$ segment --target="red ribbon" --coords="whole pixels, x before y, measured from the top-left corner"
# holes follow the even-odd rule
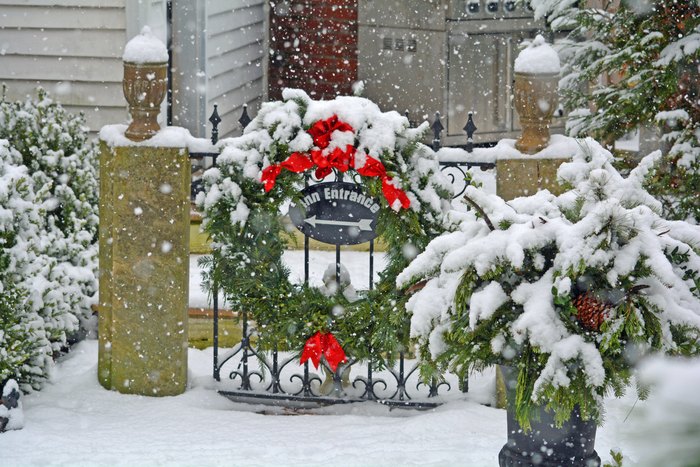
[[[398,210],[398,206],[395,206],[396,201],[399,201],[401,208],[408,209],[410,205],[410,201],[404,191],[394,185],[391,177],[386,176],[382,178],[382,189],[383,193],[389,204],[392,209]]]
[[[317,369],[323,356],[334,373],[339,364],[347,361],[346,355],[340,344],[332,333],[324,333],[318,332],[306,341],[300,360],[301,365],[310,359]]]
[[[265,191],[268,192],[274,187],[276,180],[283,168],[291,172],[300,173],[304,172],[314,166],[314,164],[310,157],[302,153],[294,152],[286,160],[279,164],[274,164],[267,167],[262,171],[261,181],[264,185]]]
[[[332,133],[336,131],[354,131],[350,125],[340,120],[334,115],[328,119],[316,121],[308,131],[318,149],[311,150],[309,155],[296,152],[290,155],[286,160],[279,164],[274,164],[263,169],[261,179],[267,193],[275,186],[276,180],[283,168],[296,173],[301,173],[316,166],[315,177],[322,180],[335,169],[343,173],[353,167],[361,176],[372,177],[379,177],[382,182],[382,191],[392,209],[398,209],[398,205],[405,209],[409,209],[410,201],[405,192],[392,183],[392,178],[388,176],[386,169],[382,162],[371,156],[364,154],[365,162],[361,168],[356,168],[356,150],[354,146],[348,144],[345,149],[337,147],[324,156],[323,150],[329,147]]]
[[[313,124],[308,133],[312,136],[314,143],[318,148],[323,149],[329,146],[331,138],[333,132],[338,131],[344,132],[345,131],[349,131],[353,132],[355,130],[348,124],[338,120],[338,116],[334,115],[326,120],[320,120]]]

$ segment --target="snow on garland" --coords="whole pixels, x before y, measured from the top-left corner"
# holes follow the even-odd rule
[[[214,253],[209,260],[209,279],[216,279],[232,308],[249,312],[257,326],[258,342],[267,349],[276,346],[298,351],[311,336],[320,343],[330,332],[353,357],[381,359],[380,353],[406,347],[408,340],[408,317],[403,307],[404,297],[397,294],[394,285],[395,277],[432,238],[444,231],[452,193],[450,182],[441,174],[436,155],[420,142],[428,124],[410,130],[407,119],[395,112],[383,113],[373,102],[357,97],[339,97],[331,101],[314,101],[302,91],[286,89],[282,101],[265,104],[241,137],[223,140],[217,168],[209,169],[203,176],[205,191],[198,196],[197,203],[204,215],[203,227],[213,240]],[[291,284],[281,257],[287,232],[280,216],[289,204],[299,200],[299,192],[310,179],[312,171],[319,179],[332,174],[358,177],[368,194],[380,200],[384,208],[380,211],[377,232],[388,248],[388,266],[375,290],[360,300],[350,302],[341,291],[331,296],[317,288]]]
[[[562,164],[557,176],[571,189],[558,197],[544,191],[508,202],[470,186],[465,193],[476,210],[462,213],[458,230],[436,238],[396,280],[401,288],[426,280],[425,286],[411,298],[406,307],[412,312],[411,333],[419,339],[421,356],[429,365],[454,367],[459,373],[493,364],[515,365],[520,371],[515,408],[521,425],[526,428],[532,407],[538,403],[554,410],[560,422],[568,418],[574,405],[580,405],[583,416],[600,419],[602,396],[612,389],[618,394],[629,382],[635,362],[650,351],[674,354],[697,354],[700,329],[700,227],[660,218],[661,204],[642,189],[642,183],[661,155],[657,153],[644,159],[628,178],[623,178],[611,165],[612,156],[592,139],[586,139],[571,163]]]

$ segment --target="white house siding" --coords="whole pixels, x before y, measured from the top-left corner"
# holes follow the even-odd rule
[[[166,0],[0,0],[0,81],[8,86],[7,98],[13,101],[32,94],[37,86],[45,87],[56,100],[73,112],[85,112],[91,131],[98,131],[103,125],[127,121],[128,116],[121,83],[123,72],[121,57],[125,43],[139,32],[144,25],[149,25],[157,37],[167,44]],[[244,103],[248,104],[253,114],[259,107],[263,93],[263,76],[264,0],[173,0],[173,124],[186,127],[196,136],[209,135],[208,119],[216,102],[223,119],[219,132],[222,137],[234,134],[238,129],[237,121]],[[165,121],[165,102],[160,120]]]
[[[247,104],[252,116],[256,113],[261,104],[263,92],[263,39],[266,22],[264,16],[263,0],[213,0],[209,2],[206,49],[207,59],[207,108],[212,109],[214,104],[218,104],[219,113],[222,118],[221,135],[225,136],[235,134],[239,129],[238,120],[241,114],[243,104]]]
[[[37,86],[45,87],[56,100],[60,102],[72,112],[85,112],[90,128],[96,130],[105,124],[123,121],[126,117],[125,103],[121,89],[122,67],[121,56],[126,37],[125,0],[48,0],[16,1],[0,0],[0,82],[7,84],[7,98],[11,100],[20,99],[32,94]]]
[[[155,34],[165,41],[166,29],[165,0],[14,0],[0,0],[0,82],[7,84],[7,98],[12,101],[33,94],[38,86],[46,88],[56,100],[73,113],[84,112],[91,131],[98,131],[103,125],[126,121],[128,116],[121,82],[123,74],[122,57],[124,44],[141,30],[143,24],[151,26]]]
[[[173,85],[173,123],[190,129],[193,134],[202,137],[210,135],[211,126],[208,121],[215,103],[223,120],[220,126],[220,137],[235,135],[239,132],[238,119],[241,113],[243,104],[248,104],[252,114],[259,108],[263,93],[263,40],[265,33],[264,0],[208,0],[195,3],[183,0],[173,0],[174,55]]]

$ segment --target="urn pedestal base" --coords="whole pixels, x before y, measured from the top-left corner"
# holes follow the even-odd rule
[[[499,467],[568,467],[572,466],[589,467],[598,467],[602,464],[600,458],[594,449],[596,430],[595,421],[583,421],[577,408],[569,419],[561,428],[557,428],[552,414],[542,410],[540,421],[532,421],[532,431],[525,433],[515,419],[514,412],[509,409],[507,422],[508,440],[499,453]]]
[[[561,427],[557,427],[554,415],[543,408],[539,410],[539,419],[531,419],[531,429],[526,434],[517,421],[512,403],[509,403],[507,411],[507,442],[499,453],[499,467],[600,467],[601,461],[594,448],[597,425],[595,420],[582,420],[578,406],[574,408],[570,418]],[[514,399],[517,382],[517,371],[510,367],[500,366],[510,402]]]

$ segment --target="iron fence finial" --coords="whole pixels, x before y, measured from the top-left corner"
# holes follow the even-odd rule
[[[245,129],[252,120],[249,115],[247,111],[247,104],[243,104],[243,109],[242,114],[238,121],[241,125],[243,130],[245,130]]]
[[[473,118],[473,112],[470,111],[468,114],[468,121],[463,129],[467,134],[467,140],[466,149],[469,153],[473,152],[473,135],[477,128],[474,123]]]
[[[435,120],[432,127],[434,133],[433,146],[433,151],[438,151],[441,146],[441,133],[444,129],[443,125],[440,118],[440,112],[435,112]]]
[[[211,141],[214,146],[218,141],[218,136],[219,132],[218,127],[219,124],[222,120],[218,113],[217,104],[214,104],[214,109],[209,119],[212,124],[212,130]]]

